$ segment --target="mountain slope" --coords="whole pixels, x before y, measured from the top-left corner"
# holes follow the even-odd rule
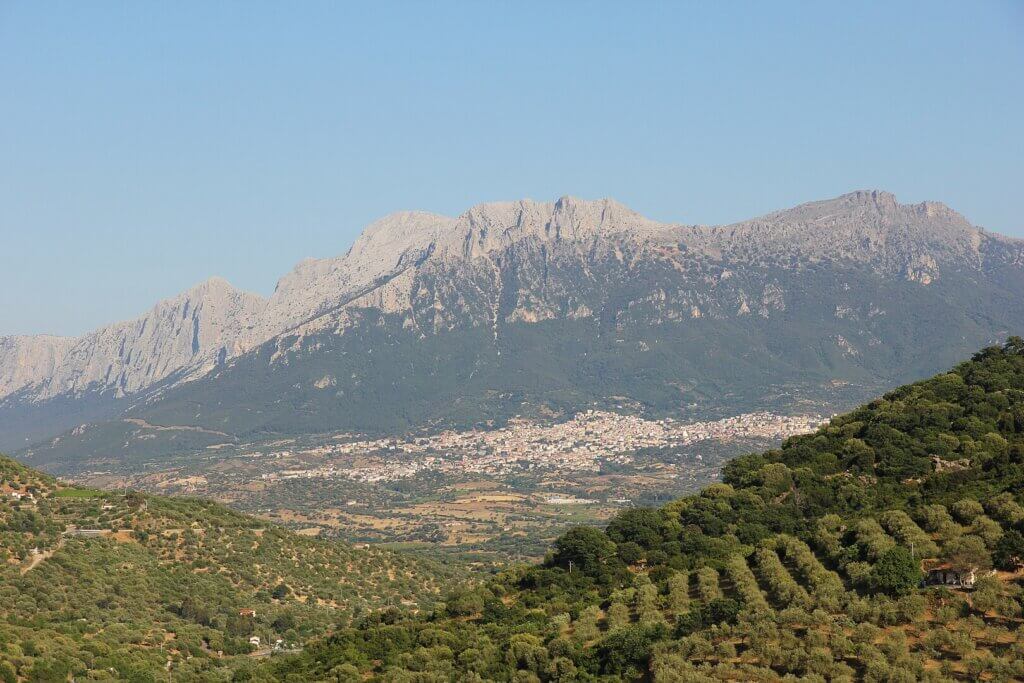
[[[24,452],[32,462],[58,471],[82,469],[88,461],[153,457],[232,439],[339,430],[386,432],[432,424],[467,425],[524,414],[574,410],[587,405],[626,405],[645,412],[717,415],[804,403],[846,407],[888,386],[932,373],[973,349],[1024,326],[1024,248],[1020,242],[975,229],[961,216],[941,204],[901,205],[887,192],[857,192],[726,227],[689,227],[654,223],[612,201],[513,202],[476,206],[457,219],[401,213],[370,227],[344,258],[304,264],[284,280],[265,310],[280,310],[258,336],[288,324],[285,330],[191,382],[153,389],[156,395],[135,402],[123,420],[95,424]],[[138,420],[157,426],[195,426],[221,434],[185,444],[178,434],[140,429]],[[947,333],[928,355],[919,354],[940,326]]]
[[[177,447],[158,434],[137,430],[135,423],[103,422],[118,413],[156,425],[196,426],[244,439],[255,435],[339,430],[386,431],[437,422],[462,425],[524,413],[625,401],[644,411],[720,414],[803,400],[845,406],[889,385],[925,376],[973,349],[1024,326],[1024,249],[1021,242],[984,232],[941,203],[901,205],[887,192],[859,192],[724,227],[681,226],[653,222],[610,200],[585,201],[567,197],[551,203],[525,201],[479,205],[456,219],[421,213],[393,214],[370,226],[343,257],[302,262],[266,302],[220,287],[210,324],[200,315],[198,347],[187,323],[199,309],[185,296],[162,326],[146,326],[156,312],[124,328],[162,330],[152,339],[135,336],[121,348],[114,334],[76,342],[70,352],[54,340],[36,355],[17,341],[0,361],[17,390],[0,403],[0,432],[11,446],[85,423],[100,423],[100,433],[65,435],[57,452],[42,444],[29,455],[36,463],[60,463],[73,443],[80,457],[149,455]],[[942,346],[922,359],[917,350],[940,324],[947,333]]]
[[[265,302],[258,296],[236,290],[221,278],[212,278],[178,296],[161,302],[141,318],[108,326],[77,339],[47,336],[4,338],[0,360],[0,397],[23,391],[43,400],[64,394],[78,394],[97,387],[112,391],[119,396],[135,393],[175,373],[185,370],[202,371],[219,358],[237,355],[248,343],[247,329],[265,306]]]
[[[148,680],[169,662],[177,680],[220,680],[247,662],[252,635],[266,647],[279,639],[293,648],[312,636],[321,635],[365,610],[390,605],[429,604],[449,574],[437,566],[384,551],[354,549],[345,545],[306,538],[204,501],[105,492],[71,487],[0,456],[0,678],[15,673],[27,680],[65,680],[69,674],[78,677],[113,676],[119,680]]]
[[[125,397],[135,395],[167,380],[201,376],[221,362],[253,346],[252,326],[266,305],[259,296],[237,290],[221,278],[212,278],[177,296],[160,302],[140,318],[110,325],[78,338],[38,336],[0,338],[0,432],[4,432],[2,447],[20,447],[34,440],[90,420],[115,415],[126,407]]]
[[[737,458],[725,468],[724,481],[658,509],[635,509],[619,514],[604,531],[579,526],[560,537],[544,565],[509,571],[485,585],[452,591],[434,614],[398,620],[374,615],[307,648],[303,653],[269,663],[261,674],[268,680],[293,676],[303,680],[538,680],[773,681],[789,676],[805,680],[929,681],[1021,680],[1024,670],[1024,339],[1012,338],[1005,345],[986,349],[947,373],[898,389],[832,421],[816,433],[789,439],[781,449]]]

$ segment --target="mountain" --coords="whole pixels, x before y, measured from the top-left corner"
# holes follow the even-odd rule
[[[307,647],[303,652],[266,663],[255,680],[493,680],[497,681],[652,680],[656,682],[812,680],[917,681],[1024,680],[1024,355],[1024,340],[1016,336],[1003,345],[987,348],[949,372],[895,390],[835,419],[815,433],[791,438],[779,449],[742,456],[725,466],[723,481],[660,508],[637,508],[620,513],[603,531],[590,527],[573,528],[557,540],[543,565],[510,569],[487,583],[453,589],[431,613],[408,617],[378,612]]]
[[[408,609],[431,604],[453,574],[439,566],[382,550],[363,549],[307,538],[208,502],[72,487],[0,455],[0,676],[3,680],[60,681],[69,679],[152,680],[170,670],[176,680],[230,680],[232,672],[247,664],[251,650],[266,649],[280,639],[283,647],[296,648],[308,639],[344,625],[364,611],[403,605]],[[260,637],[260,649],[249,645],[252,636]]]
[[[983,231],[941,203],[902,205],[888,192],[857,192],[725,227],[671,225],[649,220],[613,201],[512,202],[478,205],[456,219],[424,213],[395,213],[368,227],[344,257],[301,262],[265,302],[216,280],[158,307],[137,321],[115,325],[77,340],[18,338],[0,343],[0,374],[6,394],[0,407],[0,433],[10,447],[39,442],[24,456],[51,469],[101,456],[118,459],[259,436],[334,431],[391,432],[429,425],[473,425],[521,414],[563,412],[597,404],[651,412],[720,416],[764,407],[847,406],[887,386],[928,375],[963,354],[1024,326],[1024,243]],[[139,425],[200,428],[183,441],[181,431],[149,430]],[[920,354],[942,328],[942,345]],[[56,442],[42,439],[72,428]]]
[[[137,394],[169,378],[199,377],[227,358],[249,349],[253,343],[252,327],[267,304],[260,297],[236,290],[222,278],[212,278],[178,296],[160,302],[140,318],[110,325],[78,338],[47,336],[0,337],[0,411],[7,413],[0,421],[6,445],[24,445],[24,439],[44,436],[56,429],[63,430],[85,421],[114,414],[123,408],[117,400]]]

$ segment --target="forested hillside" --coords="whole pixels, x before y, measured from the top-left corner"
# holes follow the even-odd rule
[[[773,680],[792,675],[808,681],[1019,680],[1024,677],[1024,639],[1021,628],[1024,546],[1024,340],[1012,337],[1005,345],[985,349],[950,372],[901,388],[835,420],[814,434],[790,439],[780,449],[738,458],[726,467],[722,482],[659,509],[636,509],[621,514],[604,531],[577,527],[559,538],[544,565],[506,572],[485,585],[454,591],[431,614],[409,619],[391,611],[374,613],[295,655],[275,659],[253,674],[260,679],[436,681],[510,680],[533,681],[652,679],[656,681]]]
[[[408,610],[431,603],[449,576],[437,566],[401,555],[307,538],[205,501],[170,499],[129,492],[114,493],[69,486],[0,456],[0,681],[64,681],[71,677],[107,680],[163,680],[169,670],[173,680],[230,680],[233,672],[251,662],[251,655],[299,648],[306,640],[345,625],[364,612],[390,605]]]

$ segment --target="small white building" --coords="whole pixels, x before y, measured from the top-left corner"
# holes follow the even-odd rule
[[[255,648],[259,648],[261,642],[259,636],[253,636],[249,638],[249,644]]]
[[[941,585],[966,588],[972,588],[976,580],[976,570],[972,567],[955,567],[947,565],[930,569],[927,576],[926,583],[930,585]]]

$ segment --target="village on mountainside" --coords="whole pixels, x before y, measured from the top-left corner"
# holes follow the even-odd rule
[[[349,440],[341,435],[332,442],[302,451],[301,456],[327,459],[323,466],[263,473],[260,478],[269,482],[292,479],[345,477],[362,482],[384,482],[412,477],[426,470],[445,474],[479,474],[502,477],[516,472],[545,469],[556,472],[598,472],[605,463],[628,464],[638,450],[688,446],[707,440],[727,442],[742,439],[780,440],[811,431],[826,420],[820,415],[784,416],[766,412],[747,413],[715,421],[686,423],[671,418],[653,420],[606,411],[587,410],[566,421],[546,424],[514,418],[505,428],[493,430],[444,431],[435,435],[405,439]],[[347,456],[366,456],[370,462],[342,468],[330,460]],[[266,455],[273,458],[293,456],[292,451],[276,451]]]

